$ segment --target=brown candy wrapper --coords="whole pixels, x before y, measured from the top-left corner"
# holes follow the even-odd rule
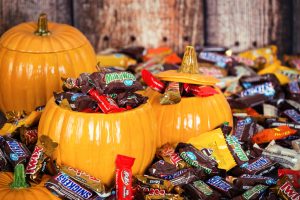
[[[92,73],[89,77],[91,81],[88,82],[93,85],[98,91],[101,94],[105,93],[106,94],[116,93],[129,92],[134,92],[140,90],[142,90],[142,86],[140,82],[137,81],[135,76],[132,74],[128,72],[124,71],[115,71],[111,72],[96,72]]]
[[[265,192],[268,187],[269,186],[261,185],[259,184],[248,190],[241,195],[234,198],[232,199],[235,200],[254,200],[258,198],[263,192]]]
[[[97,193],[101,193],[105,192],[105,187],[101,181],[101,180],[98,179],[84,172],[74,168],[66,166],[61,166],[60,170],[71,177],[73,179],[77,181],[85,186],[90,189]]]
[[[138,106],[147,102],[148,97],[143,96],[139,94],[134,93],[130,93],[126,92],[117,95],[117,99],[116,101],[119,107],[123,107],[124,108],[129,107],[133,108],[138,107]]]
[[[187,184],[183,186],[184,192],[184,194],[190,198],[191,199],[199,199],[214,200],[219,199],[221,196],[218,192],[210,188],[207,184],[200,180],[199,180],[189,184]]]
[[[172,146],[171,144],[167,143],[165,144],[157,150],[156,155],[157,157],[162,159],[167,162],[174,165],[178,168],[181,169],[185,168],[189,166],[185,161],[181,159],[179,155],[175,152],[175,150]]]
[[[55,149],[58,145],[58,144],[52,141],[48,136],[42,135],[39,139],[30,158],[30,159],[26,168],[26,174],[29,178],[32,181],[36,183],[40,183],[42,177],[42,173],[44,172],[46,165]]]
[[[184,200],[184,198],[179,196],[180,195],[172,194],[166,194],[164,195],[147,195],[145,196],[145,200]]]
[[[222,177],[218,176],[215,176],[211,178],[205,182],[214,189],[216,189],[218,191],[223,195],[231,199],[236,196],[240,194],[243,190],[241,190],[238,188],[237,188],[232,184],[224,180]]]
[[[170,181],[166,180],[160,179],[153,177],[145,175],[137,175],[134,177],[138,180],[137,181],[145,185],[147,185],[152,188],[157,189],[162,189],[168,192],[169,192],[173,189],[173,185]]]
[[[148,169],[150,175],[154,176],[155,177],[165,179],[167,180],[172,179],[176,177],[176,175],[177,173],[179,177],[180,175],[180,173],[177,172],[177,169],[175,165],[169,163],[164,161],[165,160],[160,160],[156,162]],[[182,170],[178,171],[180,172]],[[185,170],[187,169],[182,169]]]
[[[211,175],[215,175],[219,173],[219,169],[217,167],[218,165],[216,161],[202,152],[203,151],[200,151],[192,145],[191,144],[179,143],[177,147],[179,149],[180,157],[184,160],[190,165],[197,168],[202,170],[207,174]]]
[[[23,164],[27,163],[27,162],[30,157],[30,152],[25,145],[12,138],[8,137],[4,137],[3,146],[2,146],[4,154],[6,157],[6,158],[14,168],[17,164]]]

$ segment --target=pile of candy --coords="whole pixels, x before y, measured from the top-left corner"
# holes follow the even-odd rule
[[[25,172],[28,182],[39,183],[43,174],[48,174],[53,177],[44,185],[54,194],[64,199],[139,199],[168,199],[172,200],[191,199],[300,199],[300,86],[299,57],[289,56],[284,56],[284,62],[288,67],[282,66],[276,55],[276,47],[273,46],[249,51],[236,55],[230,55],[230,51],[224,48],[209,48],[199,51],[197,55],[200,73],[213,76],[221,80],[217,85],[225,94],[233,111],[234,121],[233,128],[226,122],[215,129],[190,139],[185,143],[180,143],[175,146],[166,144],[157,149],[156,156],[152,163],[144,174],[132,176],[131,169],[134,164],[134,158],[118,155],[116,159],[116,176],[115,187],[109,188],[104,186],[100,180],[86,173],[68,166],[56,166],[54,161],[50,159],[52,153],[58,144],[44,136],[38,138],[36,129],[40,113],[40,109],[28,115],[24,113],[8,113],[5,119],[1,115],[0,122],[6,122],[0,131],[1,135],[8,135],[0,138],[0,171],[12,171],[21,165],[25,165]],[[80,112],[95,112],[112,113],[134,108],[145,102],[146,98],[134,92],[143,88],[136,78],[142,76],[146,84],[162,93],[173,90],[166,83],[156,78],[155,74],[170,68],[160,68],[155,73],[155,67],[141,67],[146,63],[151,60],[159,60],[156,64],[148,66],[160,65],[165,66],[168,61],[177,71],[179,62],[170,63],[175,56],[172,51],[167,54],[143,53],[144,49],[135,54],[131,50],[139,48],[129,48],[119,51],[127,55],[128,63],[135,64],[125,69],[138,72],[134,75],[127,71],[108,67],[92,74],[83,74],[76,79],[70,78],[64,79],[63,88],[65,92],[55,94],[55,100],[60,106]],[[212,92],[218,90],[210,86],[197,86],[197,91],[187,89],[194,84],[179,84],[180,96],[193,96],[206,97],[207,91],[203,92],[205,88]],[[147,56],[148,61],[142,62]]]
[[[147,97],[145,97],[140,94],[134,93],[137,91],[143,89],[141,83],[137,81],[135,77],[132,73],[111,68],[99,68],[99,71],[91,74],[83,73],[77,78],[64,78],[63,87],[64,92],[58,93],[54,93],[56,103],[62,107],[75,111],[93,113],[99,112],[107,114],[108,113],[114,113],[132,109],[137,107],[147,101]]]
[[[144,68],[153,74],[156,74],[162,71],[169,70],[177,70],[182,60],[171,48],[165,47],[154,48],[146,49],[144,47],[137,46],[133,47],[130,47],[117,50],[115,49],[109,49],[102,52],[96,57],[101,66],[107,67],[111,67],[111,66],[115,67],[119,69],[130,71],[135,74],[137,80],[141,80],[141,72]]]
[[[299,191],[300,187],[299,181],[300,177],[300,154],[295,150],[299,150],[300,144],[300,140],[294,140],[293,145],[295,149],[288,149],[276,144],[274,140],[266,147],[262,148],[255,144],[245,138],[241,139],[241,134],[248,134],[249,131],[260,138],[267,134],[264,130],[260,132],[256,133],[256,123],[249,118],[247,118],[241,123],[237,123],[232,135],[231,128],[226,123],[219,128],[191,139],[186,143],[179,143],[175,149],[170,144],[166,144],[157,150],[156,156],[157,160],[148,170],[147,175],[141,175],[135,176],[134,183],[135,194],[138,196],[145,196],[145,199],[218,199],[222,198],[227,199],[278,199],[279,196],[283,199],[296,199],[300,197]],[[295,136],[296,131],[284,126],[278,128],[275,138],[281,136],[281,138],[285,137],[289,134]],[[249,122],[246,125],[245,120]]]

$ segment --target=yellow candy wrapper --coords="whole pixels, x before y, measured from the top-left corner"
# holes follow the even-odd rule
[[[267,74],[268,73],[272,73],[277,77],[280,82],[281,86],[282,85],[286,84],[293,80],[300,80],[300,71],[298,70],[293,69],[285,66],[282,66],[277,64],[273,64],[258,72],[259,75]]]
[[[120,67],[126,69],[131,65],[135,65],[137,62],[137,61],[129,57],[124,54],[116,53],[112,54],[103,54],[97,55],[97,62],[100,62],[100,65],[103,67],[109,67],[113,66],[114,67]]]
[[[260,57],[264,57],[266,60],[267,61],[265,66],[267,66],[271,64],[278,64],[282,63],[278,60],[277,55],[277,48],[275,45],[271,45],[263,48],[259,48],[242,52],[238,54],[238,56],[249,59],[254,61],[258,58]]]
[[[12,123],[5,123],[3,127],[0,130],[0,135],[4,135],[13,133],[15,131],[19,128],[23,126],[28,127],[29,127],[34,124],[39,120],[42,113],[43,112],[38,111],[34,111],[29,114],[29,115],[24,118]]]
[[[222,169],[229,170],[235,166],[236,166],[236,163],[228,147],[222,131],[220,128],[201,134],[198,136],[190,138],[187,142],[193,145],[200,150],[205,150],[207,149],[210,153],[211,151],[211,156],[217,161],[218,165],[218,167]]]

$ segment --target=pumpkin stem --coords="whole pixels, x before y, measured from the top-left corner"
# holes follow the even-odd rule
[[[25,174],[24,165],[22,164],[17,164],[14,169],[14,176],[13,181],[10,186],[11,189],[17,189],[26,188],[30,186],[26,183]]]
[[[195,51],[193,46],[187,46],[185,50],[185,51],[181,66],[178,70],[178,72],[189,73],[195,74],[199,73],[198,64],[198,63]]]
[[[48,24],[47,15],[45,13],[41,13],[39,16],[38,20],[37,29],[35,32],[36,35],[43,36],[50,35],[50,31],[48,29]]]

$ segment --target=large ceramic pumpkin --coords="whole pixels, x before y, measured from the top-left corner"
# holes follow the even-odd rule
[[[96,57],[93,49],[89,42],[83,34],[75,28],[65,24],[47,23],[46,14],[41,14],[38,23],[32,22],[19,24],[4,33],[0,39],[0,111],[22,110],[31,111],[38,106],[45,105],[47,101],[52,96],[53,91],[60,90],[61,86],[61,77],[75,77],[84,72],[92,72],[96,70]]]
[[[85,113],[72,111],[64,109],[59,106],[51,99],[47,104],[41,117],[38,130],[39,135],[43,134],[47,135],[55,141],[59,143],[56,156],[58,165],[63,164],[77,168],[90,174],[102,180],[105,184],[110,185],[115,175],[115,160],[117,154],[127,155],[135,158],[133,169],[133,174],[141,174],[151,162],[155,154],[156,146],[157,133],[155,116],[149,103],[144,104],[134,109],[123,112],[110,114],[92,113]]]
[[[60,199],[55,196],[44,186],[45,182],[49,180],[51,176],[43,175],[41,183],[37,184],[32,184],[30,188],[25,182],[25,173],[23,179],[24,180],[20,179],[17,181],[19,182],[17,185],[13,173],[9,172],[0,172],[0,200],[56,200]],[[18,187],[12,186],[12,185],[13,182]]]
[[[145,95],[149,97],[153,108],[156,114],[158,125],[158,129],[160,133],[160,141],[158,145],[164,144],[168,142],[172,144],[180,142],[185,142],[190,138],[213,129],[225,122],[229,122],[232,126],[232,115],[230,107],[226,99],[220,90],[216,89],[219,93],[212,96],[206,97],[182,97],[180,102],[178,104],[168,105],[162,105],[159,103],[161,94],[148,88]],[[204,76],[198,73],[198,68],[197,61],[193,47],[187,47],[186,50],[181,67],[178,72],[173,70],[163,72],[157,75],[162,80],[203,85],[208,85],[213,86],[218,81],[212,77]]]

